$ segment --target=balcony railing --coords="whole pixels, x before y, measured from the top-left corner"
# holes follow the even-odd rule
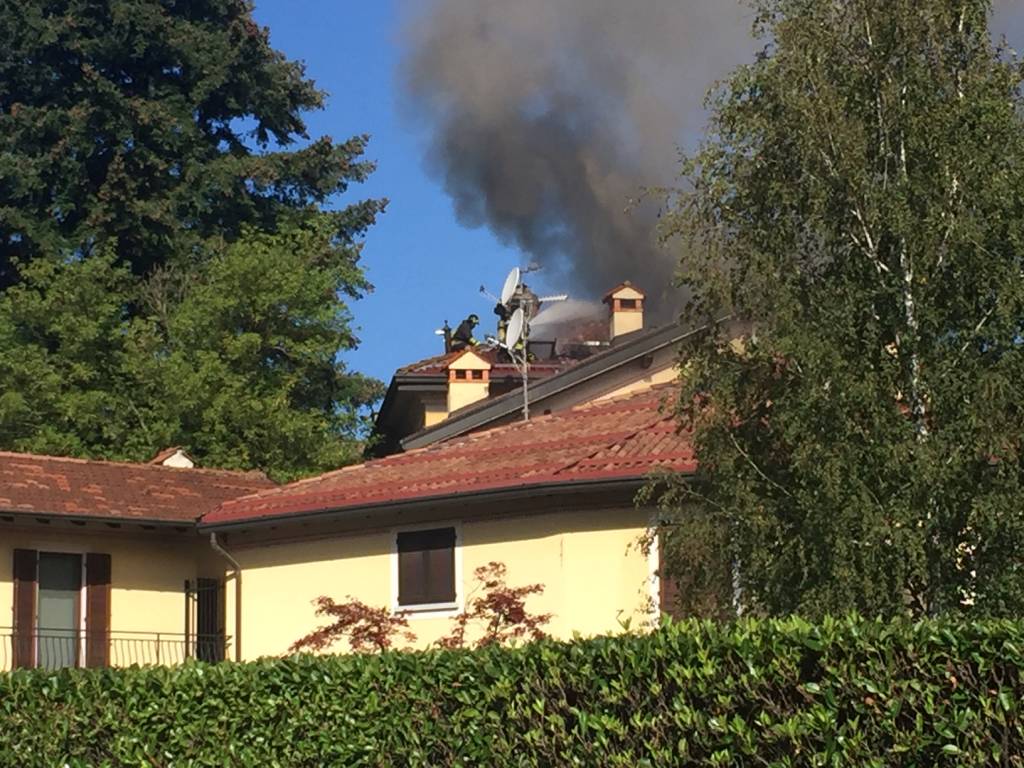
[[[222,661],[225,657],[230,638],[223,635],[202,635],[178,633],[115,631],[106,632],[99,637],[83,631],[42,628],[28,635],[10,628],[0,627],[0,670],[9,670],[16,666],[31,666],[53,669],[64,667],[85,666],[89,648],[106,638],[107,665],[116,667],[179,664],[190,658],[210,662]]]

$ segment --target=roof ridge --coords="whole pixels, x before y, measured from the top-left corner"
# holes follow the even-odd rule
[[[454,356],[457,353],[451,352],[447,352],[427,357],[420,360],[411,362],[397,369],[395,373],[403,373],[408,372],[414,369],[442,362]]]
[[[255,480],[263,479],[277,487],[279,485],[258,470],[233,470],[218,468],[190,467],[192,468],[167,466],[162,464],[153,464],[148,462],[136,462],[86,458],[24,452],[0,450],[0,458],[17,458],[91,465],[100,465],[166,472],[215,474]]]

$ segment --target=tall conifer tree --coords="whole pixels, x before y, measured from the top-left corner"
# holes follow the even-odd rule
[[[112,241],[119,260],[139,275],[174,261],[193,258],[208,237],[235,239],[246,224],[274,230],[286,213],[318,206],[369,170],[357,160],[366,141],[362,136],[338,145],[326,136],[296,150],[295,141],[307,138],[302,112],[321,108],[325,97],[305,75],[303,66],[271,48],[268,30],[254,23],[247,0],[47,0],[43,2],[5,3],[0,11],[0,237],[0,287],[17,280],[19,262],[70,251],[88,254]],[[335,215],[336,232],[343,241],[370,222],[379,205]]]

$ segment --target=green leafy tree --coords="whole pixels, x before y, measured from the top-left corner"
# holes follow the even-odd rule
[[[125,267],[117,267],[112,249],[88,259],[38,260],[25,266],[22,281],[0,295],[0,445],[15,450],[40,450],[62,455],[88,455],[99,447],[123,444],[130,436],[125,417],[133,406],[130,381],[125,378],[123,365],[126,348],[127,310],[134,280]]]
[[[245,0],[56,0],[43,3],[7,3],[0,8],[0,356],[0,447],[96,457],[142,459],[170,443],[185,445],[207,465],[268,470],[283,478],[336,467],[359,456],[365,408],[379,394],[380,384],[348,372],[337,357],[357,344],[346,303],[370,289],[359,265],[362,238],[386,203],[369,199],[334,210],[327,205],[372,171],[364,159],[365,135],[337,145],[328,137],[309,142],[302,114],[323,105],[324,97],[302,69],[270,46],[267,30],[256,25]]]
[[[341,466],[360,457],[368,406],[382,394],[379,382],[348,372],[337,356],[357,344],[343,296],[357,297],[367,284],[356,263],[334,247],[332,223],[326,219],[297,224],[278,234],[247,232],[196,271],[162,271],[146,282],[133,277],[126,266],[118,266],[115,252],[56,263],[40,259],[28,265],[19,284],[0,294],[0,379],[10,383],[0,395],[0,443],[18,450],[142,461],[167,445],[184,445],[206,465],[241,469],[260,468],[281,480]],[[126,308],[137,304],[147,311],[133,317]]]
[[[143,276],[156,267],[195,258],[210,237],[236,239],[247,223],[273,232],[285,212],[314,208],[368,173],[368,165],[358,162],[365,136],[338,145],[326,136],[296,150],[295,142],[307,138],[302,111],[321,108],[325,97],[304,74],[303,66],[270,47],[268,31],[254,23],[248,0],[50,0],[46,2],[4,3],[0,11],[0,229],[0,288],[16,281],[20,267],[37,257],[69,252],[88,254],[111,242],[121,263]],[[347,242],[357,216],[356,230],[365,227],[382,204],[371,202],[332,215],[339,240]]]
[[[681,280],[692,292],[691,313],[709,317],[728,307],[737,323],[709,335],[687,361],[679,414],[694,434],[702,469],[693,484],[675,483],[666,501],[669,571],[701,574],[700,585],[727,605],[735,594],[750,613],[819,615],[856,609],[872,615],[927,615],[953,611],[1019,615],[1024,608],[1024,482],[1021,437],[1024,433],[1024,136],[1021,65],[989,37],[987,0],[758,0],[756,28],[764,51],[713,92],[709,136],[688,167],[688,186],[674,194],[664,236],[681,247]],[[739,342],[728,343],[737,326],[746,330]]]
[[[335,249],[330,220],[294,225],[278,235],[249,232],[198,271],[162,273],[146,284],[147,320],[134,322],[130,368],[154,417],[137,424],[149,445],[185,444],[211,465],[237,468],[260,467],[282,478],[337,468],[360,458],[364,446],[360,437],[368,432],[368,407],[383,394],[380,382],[347,371],[338,356],[358,345],[344,297],[356,298],[369,287],[357,263]]]

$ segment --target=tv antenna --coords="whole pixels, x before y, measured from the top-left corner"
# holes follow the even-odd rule
[[[529,341],[530,322],[537,314],[542,304],[560,302],[568,299],[568,294],[558,294],[539,297],[529,289],[523,281],[523,275],[541,270],[539,263],[532,262],[525,267],[512,269],[504,281],[500,294],[496,296],[481,285],[480,293],[495,304],[494,312],[499,318],[497,337],[487,336],[487,342],[505,351],[522,378],[523,400],[523,420],[529,420],[529,364],[530,360]]]

